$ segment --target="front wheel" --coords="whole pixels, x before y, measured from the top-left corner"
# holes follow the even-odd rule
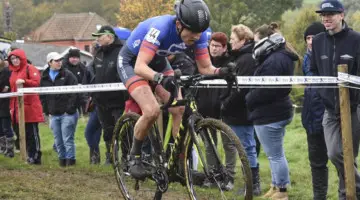
[[[246,200],[250,200],[253,198],[252,191],[252,177],[246,153],[238,138],[231,128],[219,120],[208,118],[199,121],[196,125],[194,135],[188,134],[185,141],[185,160],[184,165],[186,182],[191,200],[204,199],[238,199],[240,195]]]
[[[157,193],[157,186],[152,180],[148,179],[144,181],[139,181],[134,179],[128,172],[129,168],[128,157],[132,146],[132,142],[134,133],[134,128],[136,123],[140,116],[135,113],[127,113],[119,118],[114,129],[112,143],[111,147],[112,163],[114,170],[117,183],[120,190],[125,200],[148,199],[152,199],[156,193],[158,198],[160,194]],[[142,152],[144,156],[144,161],[150,163],[152,158],[150,155],[151,153],[151,145],[149,141],[145,140],[142,147]]]

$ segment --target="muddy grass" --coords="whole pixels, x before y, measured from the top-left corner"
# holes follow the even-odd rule
[[[73,199],[80,200],[104,199],[108,200],[117,199],[123,199],[117,187],[116,182],[112,174],[104,173],[73,171],[70,169],[62,169],[47,170],[41,169],[41,171],[34,169],[28,169],[24,170],[0,168],[0,199],[22,199],[67,200]],[[170,187],[163,199],[188,199],[187,194],[181,193]],[[138,195],[138,199],[152,199],[152,195],[144,192],[143,194]]]

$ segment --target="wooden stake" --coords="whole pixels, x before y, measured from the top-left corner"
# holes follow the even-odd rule
[[[346,200],[355,200],[356,198],[355,179],[354,166],[353,143],[352,135],[351,118],[349,89],[345,87],[341,84],[339,84],[340,109],[341,128],[342,140],[343,153],[344,165],[345,180],[346,194]],[[338,65],[338,72],[348,73],[348,65]]]
[[[19,137],[20,147],[20,151],[21,159],[24,161],[26,161],[27,157],[26,144],[25,121],[24,102],[24,96],[18,96],[18,116],[19,122],[18,120],[19,132],[20,139]],[[18,89],[23,87],[22,83],[21,85],[17,85],[17,87]]]

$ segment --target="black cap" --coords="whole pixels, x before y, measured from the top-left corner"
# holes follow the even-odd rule
[[[107,25],[103,26],[95,33],[92,33],[92,36],[97,37],[102,36],[100,35],[110,34],[114,36],[116,36],[116,35],[112,27]]]
[[[323,0],[325,1],[321,2],[319,10],[316,11],[316,13],[333,12],[341,13],[344,12],[344,7],[342,3],[340,1],[336,0]]]
[[[306,37],[310,35],[314,35],[314,36],[320,33],[325,31],[325,28],[323,24],[319,22],[315,22],[313,23],[309,26],[307,28],[304,33],[304,39],[306,42]]]
[[[77,57],[80,58],[80,50],[78,49],[70,49],[68,55],[69,58],[73,57]]]

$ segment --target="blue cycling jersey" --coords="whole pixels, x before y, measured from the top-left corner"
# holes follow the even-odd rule
[[[176,28],[175,19],[176,21],[176,16],[170,15],[164,15],[147,19],[139,24],[132,32],[126,43],[128,48],[134,55],[138,55],[140,49],[145,51],[151,54],[159,56],[164,57],[182,52],[188,47],[184,43],[178,34]],[[199,40],[195,42],[194,46],[195,48],[195,58],[200,59],[208,56],[208,52],[207,48],[208,44],[207,41],[208,37],[206,32],[203,32]]]

